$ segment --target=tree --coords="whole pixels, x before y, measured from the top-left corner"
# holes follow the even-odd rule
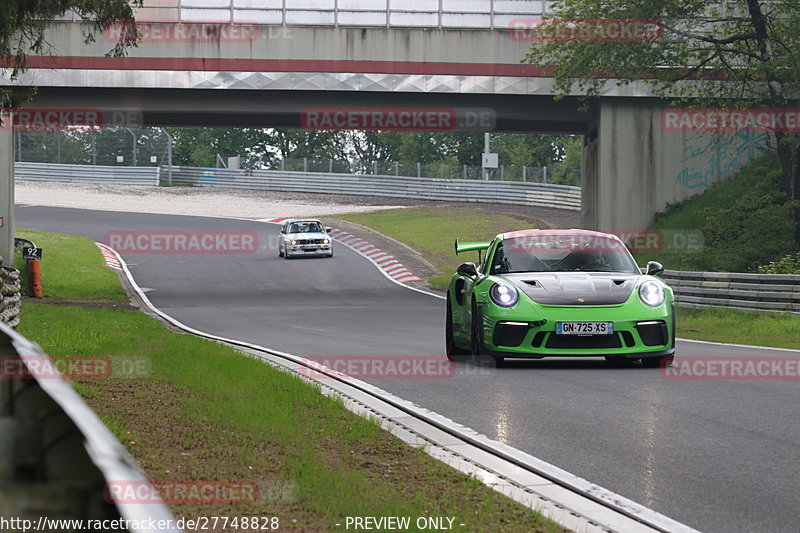
[[[721,2],[702,0],[563,0],[555,4],[556,18],[549,18],[538,34],[549,37],[533,44],[524,61],[553,70],[557,98],[576,90],[590,98],[597,97],[601,88],[610,80],[625,85],[641,80],[651,86],[655,95],[679,103],[702,107],[744,108],[755,107],[782,109],[791,105],[800,87],[800,0],[728,0]],[[649,39],[621,41],[557,37],[570,34],[557,32],[585,21],[609,19],[646,19],[660,21],[662,32]],[[800,139],[795,131],[773,131],[784,179],[783,189],[791,200],[795,229],[794,241],[800,246]]]
[[[94,31],[98,31],[111,22],[123,20],[134,20],[132,7],[142,7],[142,0],[36,0],[4,0],[0,14],[0,65],[12,68],[11,79],[15,80],[26,67],[28,54],[49,53],[46,37],[46,28],[56,18],[70,11],[91,24]],[[0,88],[0,108],[15,108],[34,96],[32,91],[23,92]],[[134,26],[124,26],[120,39],[107,54],[113,56],[122,56],[128,47],[136,45],[138,35],[130,34],[136,30]],[[85,42],[94,41],[93,31],[89,30],[84,34]]]

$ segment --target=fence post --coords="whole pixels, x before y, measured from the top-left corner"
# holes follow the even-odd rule
[[[168,138],[167,152],[168,164],[168,184],[172,186],[173,172],[173,145],[174,139],[172,135],[165,129],[162,131],[164,131]]]
[[[547,166],[543,166],[543,183],[547,183]]]
[[[375,161],[373,161],[373,174],[376,175],[378,174],[378,164],[377,160]]]
[[[527,182],[527,166],[525,165],[523,165],[522,170],[522,174],[523,182]]]
[[[395,176],[399,176],[399,162],[396,161],[395,164]]]
[[[329,159],[329,173],[333,174],[333,159]]]
[[[500,180],[503,181],[504,179],[504,165],[501,165],[500,170]]]
[[[463,171],[462,169],[463,179],[468,179],[467,165],[465,164],[461,166],[463,167]]]
[[[418,178],[421,177],[421,163],[419,162],[417,162],[417,176]]]
[[[308,171],[307,161],[307,157],[304,157],[303,160],[304,166],[303,164],[304,172],[306,172]]]

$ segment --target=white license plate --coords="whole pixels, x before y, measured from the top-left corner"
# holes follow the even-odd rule
[[[561,335],[604,335],[613,334],[613,322],[556,322],[556,334]]]

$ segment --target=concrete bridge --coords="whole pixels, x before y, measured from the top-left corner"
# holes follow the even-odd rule
[[[544,15],[554,2],[527,0],[277,0],[262,2],[236,0],[150,0],[136,14],[144,40],[124,58],[106,57],[125,24],[111,25],[90,44],[83,43],[87,26],[68,14],[49,28],[50,55],[30,57],[28,71],[15,83],[0,75],[0,84],[40,87],[31,108],[102,110],[102,117],[130,117],[137,125],[302,127],[306,109],[425,108],[492,111],[494,131],[575,133],[583,136],[583,225],[588,228],[633,229],[644,227],[665,204],[699,192],[755,155],[764,139],[744,135],[721,143],[715,135],[666,131],[661,122],[664,103],[654,98],[643,83],[621,87],[610,82],[588,111],[580,111],[577,93],[555,103],[552,97],[553,80],[545,70],[520,63],[531,42],[512,29]],[[11,130],[0,131],[0,199],[13,197],[13,147]],[[7,255],[14,216],[7,201],[1,201],[0,255]]]

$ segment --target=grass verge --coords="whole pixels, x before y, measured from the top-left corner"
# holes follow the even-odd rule
[[[340,401],[321,395],[319,388],[220,344],[189,335],[171,332],[149,316],[129,309],[55,306],[25,301],[19,332],[40,344],[50,356],[105,356],[114,362],[136,356],[147,376],[76,381],[76,389],[124,444],[153,482],[201,480],[255,482],[260,488],[256,502],[169,505],[177,517],[249,516],[278,517],[281,530],[311,532],[339,531],[346,516],[442,516],[455,518],[454,526],[465,531],[552,532],[564,530],[533,511],[502,496],[476,480],[455,471],[383,431],[376,422],[351,414]],[[87,239],[39,234],[35,242],[47,244],[49,271],[82,272],[78,284],[104,283],[105,272],[93,268],[101,255]],[[62,285],[51,284],[49,291],[54,299],[84,293],[69,285],[69,275]]]
[[[538,227],[532,219],[497,213],[476,209],[460,209],[456,208],[442,209],[411,208],[378,211],[367,213],[336,215],[337,218],[366,226],[408,245],[420,252],[423,257],[442,273],[428,280],[431,287],[440,290],[445,290],[457,266],[461,263],[474,260],[477,256],[473,253],[462,256],[456,256],[454,250],[454,241],[456,237],[462,241],[483,241],[490,240],[497,234],[508,231]]]
[[[31,240],[39,247],[43,249],[43,257],[41,262],[43,291],[48,298],[68,300],[76,300],[97,302],[108,301],[120,302],[126,300],[126,296],[115,273],[105,267],[105,263],[95,244],[90,239],[80,239],[66,235],[16,228],[15,237]],[[16,257],[15,268],[25,271],[20,257]]]
[[[474,255],[462,259],[453,254],[453,240],[456,235],[462,240],[486,240],[501,232],[525,227],[525,219],[468,209],[403,209],[379,211],[362,214],[337,215],[337,218],[364,225],[389,236],[414,248],[444,273],[428,280],[433,288],[444,290],[455,268],[460,262],[471,259]],[[677,313],[678,335],[687,338],[714,341],[800,349],[800,317],[789,315],[774,316],[723,310],[701,310],[678,308]],[[664,261],[661,256],[653,256],[646,259]],[[642,265],[642,258],[637,258]]]
[[[786,314],[772,315],[740,312],[722,309],[696,309],[677,307],[676,312],[677,333],[680,337],[718,342],[745,344],[795,349],[800,349],[800,317]]]

